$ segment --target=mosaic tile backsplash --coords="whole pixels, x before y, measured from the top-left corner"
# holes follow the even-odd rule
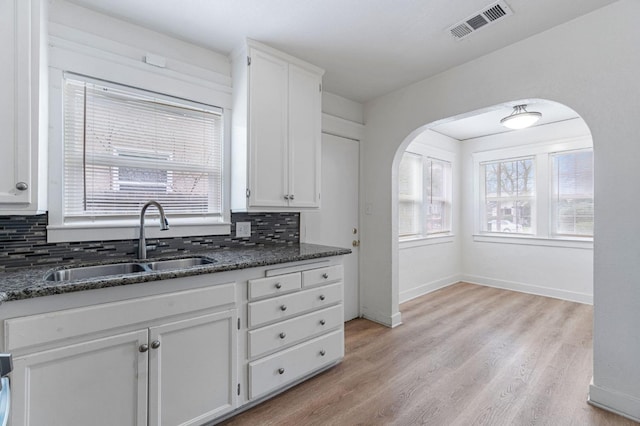
[[[82,242],[47,243],[46,238],[47,214],[31,216],[0,216],[0,271],[22,267],[54,265],[62,263],[78,263],[109,258],[136,257],[137,249],[137,240],[102,241]],[[299,243],[299,231],[300,213],[231,213],[231,235],[181,237],[161,239],[149,238],[147,244],[157,244],[157,250],[148,253],[150,257],[166,254],[186,253],[200,249],[223,249],[227,247],[250,246],[269,244],[288,244]],[[235,238],[235,222],[251,222],[251,238]]]

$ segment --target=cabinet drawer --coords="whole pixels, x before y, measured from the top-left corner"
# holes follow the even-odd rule
[[[316,370],[340,359],[344,356],[344,341],[342,329],[333,332],[253,362],[249,363],[249,397],[253,399],[302,378]]]
[[[339,265],[326,267],[319,268],[302,272],[302,280],[304,288],[322,284],[326,284],[332,282],[343,280],[343,266]]]
[[[287,293],[301,288],[301,273],[292,273],[294,274],[289,274],[264,278],[249,280],[248,287],[249,299],[254,300],[263,297]]]
[[[321,287],[256,302],[252,302],[248,304],[248,317],[249,327],[254,327],[271,322],[291,317],[298,314],[325,307],[338,303],[342,301],[342,282],[330,285]]]
[[[337,327],[343,323],[343,305],[338,305],[329,308],[314,312],[288,320],[254,330],[249,331],[249,357],[254,358],[274,350],[297,343],[307,338],[312,337]]]

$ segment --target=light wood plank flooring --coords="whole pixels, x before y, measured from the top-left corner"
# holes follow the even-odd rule
[[[639,424],[588,405],[586,401],[592,371],[592,306],[462,283],[451,286],[401,305],[403,325],[393,330],[365,320],[354,320],[346,323],[346,357],[340,365],[224,423],[228,425],[578,425],[636,425]]]

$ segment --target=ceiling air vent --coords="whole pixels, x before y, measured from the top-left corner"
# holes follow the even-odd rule
[[[453,37],[457,40],[464,38],[480,29],[491,25],[502,18],[514,14],[504,0],[502,0],[497,2],[493,3],[474,14],[448,28],[448,30]]]

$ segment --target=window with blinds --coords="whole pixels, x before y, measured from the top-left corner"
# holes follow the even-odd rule
[[[552,228],[555,235],[564,236],[570,236],[589,237],[593,236],[594,210],[593,181],[593,151],[589,149],[576,151],[555,153],[551,154],[552,176],[551,204],[552,208]]]
[[[451,163],[449,162],[405,151],[401,160],[399,171],[399,191],[398,198],[399,234],[400,238],[421,237],[426,237],[436,234],[451,232],[451,202],[452,196],[451,173]]]
[[[66,73],[64,81],[64,218],[124,217],[138,214],[142,205],[150,199],[160,202],[168,214],[188,217],[199,216],[222,216],[223,137],[221,109],[74,75]]]
[[[533,233],[532,227],[535,199],[535,159],[531,157],[482,163],[481,167],[484,178],[484,217],[483,222],[484,230],[489,232],[518,233]]]

